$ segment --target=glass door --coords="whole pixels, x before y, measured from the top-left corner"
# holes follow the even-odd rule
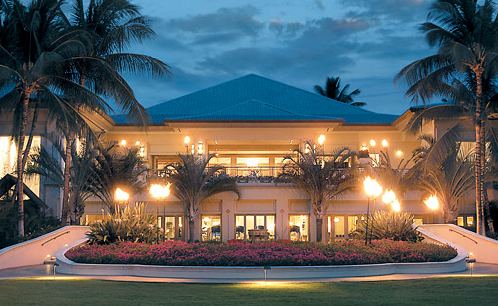
[[[262,235],[268,238],[264,239],[275,240],[275,215],[235,215],[235,238],[239,240],[249,240],[251,233],[256,233],[256,230],[258,235]]]
[[[162,230],[164,234],[164,240],[183,240],[183,216],[158,216],[158,225]]]

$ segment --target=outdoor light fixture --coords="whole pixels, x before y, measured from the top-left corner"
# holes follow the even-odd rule
[[[203,142],[199,141],[197,147],[197,151],[198,155],[200,155],[204,154],[204,146]]]
[[[187,146],[190,144],[191,138],[189,136],[185,136],[184,139],[184,145]]]
[[[127,143],[126,139],[122,139],[120,142],[121,147],[122,146],[126,146],[127,144]]]
[[[366,220],[365,237],[365,245],[367,245],[369,240],[369,228],[370,208],[370,201],[371,197],[373,200],[374,206],[375,204],[375,199],[382,194],[382,187],[374,178],[373,180],[370,176],[366,176],[364,180],[363,185],[364,186],[364,190],[367,196],[367,216]]]
[[[138,139],[135,143],[136,146],[140,146],[141,144],[141,143]]]
[[[381,143],[382,147],[387,148],[389,146],[389,142],[385,139],[382,139]]]
[[[435,211],[439,209],[439,202],[438,197],[434,194],[432,195],[431,195],[425,199],[424,198],[424,203],[432,212],[432,221],[434,224],[435,219],[434,215]]]
[[[395,212],[399,212],[401,211],[401,207],[400,203],[396,198],[391,204],[391,209]]]
[[[318,137],[318,142],[320,146],[324,146],[323,145],[326,139],[326,136],[322,134]]]
[[[118,189],[117,187],[114,194],[114,198],[116,201],[123,202],[128,201],[130,196],[129,193],[128,193],[122,189],[118,187]]]
[[[404,153],[402,152],[404,151],[398,150],[395,152],[395,156],[399,158],[403,157]]]
[[[153,198],[158,199],[163,199],[167,198],[170,194],[170,185],[172,185],[168,183],[167,185],[157,184],[152,184],[150,187],[149,191]]]
[[[429,197],[424,200],[424,204],[431,210],[433,211],[439,209],[439,201],[437,196],[435,195],[430,195]]]
[[[396,199],[396,195],[395,195],[394,191],[390,190],[391,189],[386,189],[383,194],[382,196],[382,200],[384,204],[389,204],[393,203]]]
[[[376,145],[376,141],[373,139],[372,138],[369,142],[369,144],[371,147],[375,147]]]

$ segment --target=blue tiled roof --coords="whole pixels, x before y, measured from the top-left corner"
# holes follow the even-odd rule
[[[177,98],[168,101],[151,107],[147,109],[153,124],[159,124],[170,121],[202,121],[207,122],[232,121],[343,121],[348,124],[391,124],[398,116],[371,112],[364,109],[346,104],[279,82],[253,74],[245,76]],[[126,124],[126,116],[113,116],[114,121],[119,124]]]

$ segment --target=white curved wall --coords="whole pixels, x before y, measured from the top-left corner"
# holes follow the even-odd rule
[[[50,259],[58,250],[79,240],[83,239],[88,231],[89,227],[85,226],[66,226],[44,235],[0,250],[0,269],[42,264],[46,259]]]

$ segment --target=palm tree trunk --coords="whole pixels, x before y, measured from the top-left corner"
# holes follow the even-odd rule
[[[69,211],[70,210],[69,203],[70,178],[71,163],[72,155],[72,145],[73,141],[72,133],[70,133],[66,138],[65,156],[64,173],[64,185],[63,189],[62,208],[61,221],[66,224],[70,223],[68,219]]]
[[[38,119],[39,107],[38,102],[34,107],[34,111],[30,130],[26,147],[23,154],[22,165],[22,166],[24,170],[29,156],[29,154],[34,136],[34,131],[36,127],[36,123]]]
[[[21,124],[19,128],[19,133],[17,157],[17,178],[16,187],[17,191],[18,211],[18,233],[20,237],[24,237],[24,179],[23,154],[25,135],[25,131],[28,121],[29,102],[32,90],[30,87],[24,89],[22,105],[22,111]],[[27,150],[30,148],[26,148]]]
[[[189,220],[188,223],[188,242],[192,242],[194,241],[194,237],[195,225],[194,218],[189,216],[188,219]]]
[[[322,242],[323,237],[322,236],[323,223],[323,219],[324,218],[320,217],[316,219],[316,230],[317,242]]]
[[[475,116],[475,162],[475,167],[474,171],[475,175],[475,195],[476,217],[476,232],[481,235],[485,235],[483,206],[482,179],[483,168],[482,161],[484,159],[483,155],[482,146],[482,108],[481,102],[482,98],[482,74],[483,68],[479,65],[473,68],[476,80],[476,93]]]

